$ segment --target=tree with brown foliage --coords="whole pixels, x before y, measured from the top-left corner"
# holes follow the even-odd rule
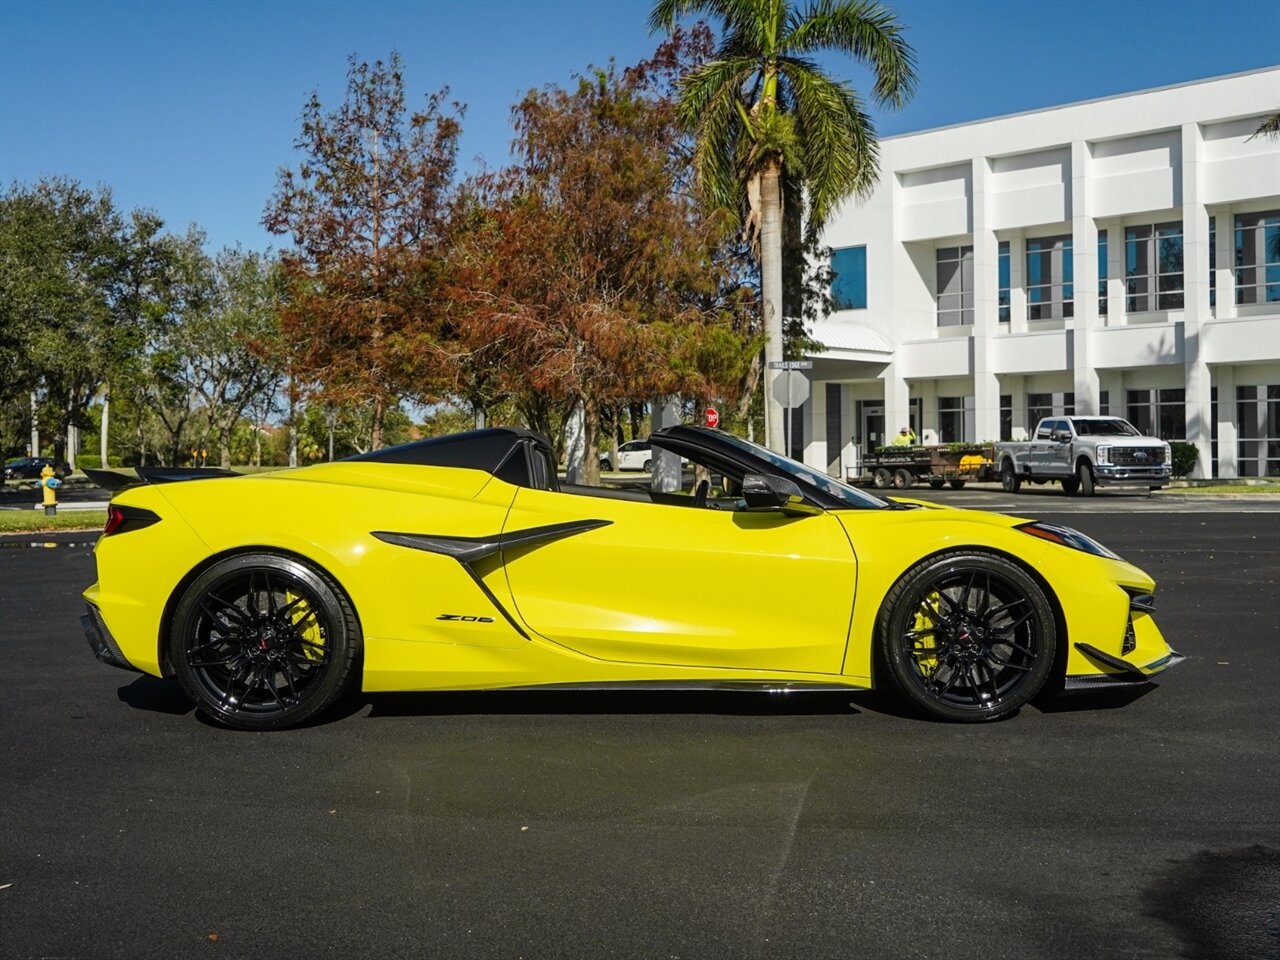
[[[581,78],[574,89],[551,87],[529,93],[514,109],[516,166],[473,182],[479,209],[454,248],[452,339],[459,356],[487,347],[500,379],[535,427],[550,407],[582,404],[586,442],[585,465],[588,483],[598,479],[597,438],[603,407],[635,399],[681,393],[700,398],[735,397],[754,346],[744,321],[749,293],[728,283],[714,257],[729,225],[719,214],[708,217],[681,183],[685,171],[672,147],[680,133],[671,101],[653,96],[644,71],[619,71],[613,65]]]
[[[335,110],[327,113],[314,92],[303,109],[302,130],[294,146],[305,155],[297,170],[282,169],[262,222],[273,233],[291,236],[296,248],[281,255],[289,293],[280,321],[295,375],[325,398],[338,403],[367,402],[372,406],[372,447],[381,447],[385,412],[408,393],[429,397],[443,358],[436,344],[439,269],[443,257],[442,238],[453,178],[462,107],[449,101],[447,88],[427,96],[424,109],[407,114],[401,58],[393,52],[388,63],[349,62],[346,100]]]

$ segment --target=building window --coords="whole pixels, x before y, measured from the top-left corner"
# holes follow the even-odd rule
[[[1280,301],[1280,210],[1236,216],[1235,233],[1236,275],[1236,304],[1274,303]]]
[[[1101,390],[1099,394],[1099,414],[1102,416],[1110,416],[1110,402],[1109,391],[1105,390]]]
[[[1072,241],[1070,235],[1027,240],[1026,246],[1026,281],[1028,320],[1062,319],[1073,316],[1073,280]]]
[[[1238,461],[1239,475],[1251,477],[1280,477],[1280,385],[1237,387]]]
[[[1011,285],[1010,260],[1010,245],[1007,240],[999,243],[998,266],[998,321],[1004,323],[1010,322],[1010,289]]]
[[[1012,440],[1012,395],[1007,395],[1001,394],[1000,399],[1000,440],[1004,442],[1008,442]]]
[[[1098,275],[1098,311],[1100,316],[1106,316],[1108,312],[1108,292],[1107,288],[1108,276],[1108,253],[1109,243],[1107,230],[1098,230],[1098,251],[1097,255]]]
[[[867,303],[866,246],[857,246],[833,249],[831,256],[831,268],[833,275],[831,283],[832,310],[866,309]]]
[[[1056,393],[1028,393],[1027,398],[1027,427],[1029,431],[1034,429],[1041,419],[1052,417],[1069,416],[1074,415],[1074,391]]]
[[[936,253],[937,326],[973,325],[974,321],[974,303],[973,246],[939,248]]]
[[[1165,440],[1184,440],[1186,435],[1185,388],[1150,390],[1126,390],[1126,419],[1144,435],[1157,436]]]
[[[1184,306],[1183,281],[1183,238],[1181,221],[1147,226],[1126,227],[1125,269],[1127,299],[1126,310],[1130,313],[1140,313],[1161,310],[1180,309]]]
[[[975,423],[975,407],[974,397],[938,397],[939,443],[968,442],[974,441]]]
[[[1209,222],[1209,303],[1211,308],[1216,307],[1216,218],[1210,215]],[[1213,475],[1216,476],[1216,469]]]

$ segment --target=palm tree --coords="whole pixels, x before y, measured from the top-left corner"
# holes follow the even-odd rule
[[[680,17],[704,12],[723,20],[722,41],[713,59],[691,70],[679,82],[678,114],[696,136],[695,165],[704,202],[739,215],[746,211],[746,231],[759,246],[766,362],[782,360],[782,260],[781,233],[783,192],[794,193],[789,202],[807,203],[808,226],[815,231],[844,199],[869,194],[879,174],[874,127],[853,87],[824,75],[811,56],[824,49],[843,52],[873,68],[876,78],[871,97],[880,106],[900,107],[915,89],[915,56],[894,13],[873,0],[813,0],[801,11],[789,0],[656,0],[649,20],[651,29],[671,31]],[[782,407],[771,395],[776,370],[766,370],[766,439],[771,450],[782,451]]]

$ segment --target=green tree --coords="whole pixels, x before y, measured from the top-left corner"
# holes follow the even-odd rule
[[[296,248],[281,255],[290,294],[281,318],[296,381],[316,385],[324,400],[344,404],[360,399],[372,404],[371,443],[382,447],[385,414],[408,392],[424,392],[440,354],[432,349],[438,301],[437,286],[445,214],[452,185],[462,107],[447,103],[447,89],[428,96],[423,111],[407,112],[401,58],[393,53],[389,62],[361,63],[351,57],[345,102],[327,113],[314,93],[303,108],[302,131],[294,146],[305,155],[297,170],[281,169],[276,192],[264,211],[263,224],[273,233],[291,236]]]
[[[821,50],[838,50],[871,67],[876,77],[871,98],[882,106],[900,107],[915,89],[915,56],[894,13],[880,4],[866,0],[815,0],[802,10],[788,0],[657,0],[649,17],[652,30],[671,30],[682,16],[707,12],[723,21],[722,41],[713,59],[693,69],[680,81],[679,116],[697,137],[696,167],[699,189],[708,203],[744,219],[747,233],[759,242],[766,362],[783,359],[782,203],[806,204],[809,229],[816,232],[842,200],[869,193],[879,173],[874,126],[853,86],[826,76],[811,57]],[[766,436],[771,449],[782,450],[782,408],[766,390]]]

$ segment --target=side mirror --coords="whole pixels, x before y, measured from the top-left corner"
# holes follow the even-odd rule
[[[1070,432],[1056,429],[1051,432],[1051,439],[1060,443],[1067,443],[1071,441],[1072,437]]]
[[[775,510],[790,516],[807,516],[821,514],[822,509],[806,502],[799,488],[795,482],[785,478],[764,475],[746,474],[742,482],[742,496],[749,510]]]

